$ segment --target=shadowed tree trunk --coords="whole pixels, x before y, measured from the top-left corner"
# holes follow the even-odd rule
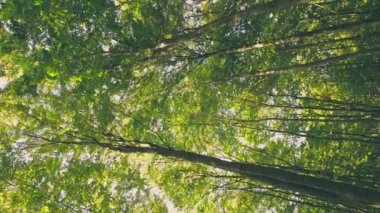
[[[53,144],[82,145],[87,145],[89,144],[124,153],[150,153],[159,155],[165,157],[174,158],[194,163],[202,164],[227,171],[237,173],[245,177],[255,181],[259,181],[281,189],[297,192],[309,195],[318,199],[337,203],[348,206],[368,208],[380,208],[380,191],[361,187],[346,183],[326,179],[318,177],[309,176],[286,170],[282,168],[272,167],[255,164],[230,161],[223,160],[215,157],[199,154],[192,152],[185,151],[162,147],[157,145],[145,142],[138,142],[143,145],[116,145],[100,142],[52,142]]]

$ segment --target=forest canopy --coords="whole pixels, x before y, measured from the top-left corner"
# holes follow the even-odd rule
[[[0,0],[0,212],[296,212],[378,212],[380,205],[380,1],[374,0],[95,0]]]

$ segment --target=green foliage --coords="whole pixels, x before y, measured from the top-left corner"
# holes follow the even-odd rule
[[[154,154],[127,154],[109,150],[109,146],[150,147],[161,147],[211,156],[231,161],[253,163],[332,181],[352,184],[369,189],[379,190],[380,96],[379,1],[311,1],[303,5],[297,1],[240,1],[118,0],[113,1],[7,0],[0,7],[0,77],[6,79],[6,85],[0,87],[0,212],[60,212],[64,211],[137,212],[170,212],[169,203],[179,210],[206,212],[296,212],[367,211],[367,207],[338,204],[322,198],[274,187],[255,178],[224,171],[215,167],[191,163]],[[151,190],[153,184],[161,191],[157,194]]]

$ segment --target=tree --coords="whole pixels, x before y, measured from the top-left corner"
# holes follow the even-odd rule
[[[194,209],[206,211],[263,211],[271,208],[280,211],[373,211],[380,206],[379,167],[380,118],[379,75],[379,3],[375,1],[227,1],[132,1],[31,1],[7,0],[1,7],[1,74],[7,83],[1,92],[1,163],[2,167],[0,200],[3,210],[31,211],[131,211],[140,208],[150,211],[163,211],[167,208]]]

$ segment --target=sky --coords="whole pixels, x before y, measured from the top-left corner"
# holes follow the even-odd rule
[[[4,89],[6,86],[8,82],[6,78],[4,77],[0,77],[0,89]]]

